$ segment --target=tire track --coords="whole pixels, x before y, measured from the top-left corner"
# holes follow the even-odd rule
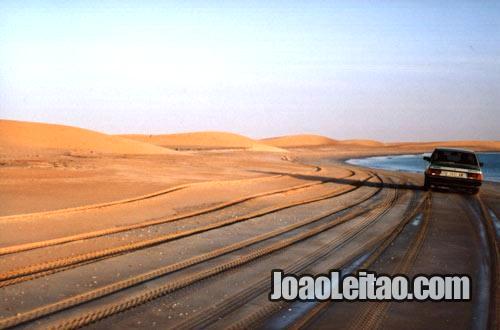
[[[488,211],[488,209],[485,205],[480,195],[474,198],[480,212],[480,220],[485,230],[485,237],[479,236],[485,240],[484,244],[487,246],[489,257],[489,293],[488,314],[487,327],[491,329],[498,329],[499,323],[498,316],[500,312],[499,308],[500,296],[500,253],[498,243],[496,237],[496,231],[494,225],[494,221]],[[471,209],[467,210],[472,218],[476,218],[474,214],[471,214],[472,210]]]
[[[255,212],[242,216],[232,218],[187,230],[174,232],[151,239],[140,241],[106,249],[91,252],[75,256],[53,260],[51,261],[12,270],[0,274],[0,287],[12,284],[21,280],[13,281],[14,279],[48,271],[52,273],[56,270],[65,267],[82,263],[88,261],[125,253],[136,250],[145,248],[173,240],[193,235],[233,224],[286,209],[296,206],[307,204],[335,197],[350,192],[359,188],[359,185],[346,187],[342,186],[332,192],[325,195],[304,200],[276,207],[272,207]],[[374,176],[368,176],[363,182],[370,180]]]
[[[242,296],[239,292],[231,298],[231,301],[227,302],[225,301],[216,306],[197,314],[191,319],[184,322],[178,327],[183,328],[203,328],[209,325],[210,321],[215,321],[220,318],[229,313],[234,309],[243,301],[247,301],[266,290],[269,280],[267,277],[261,280],[259,285],[253,286],[247,289],[247,295]],[[368,228],[368,226],[373,224],[387,212],[389,211],[399,198],[399,193],[396,191],[387,208],[382,209],[380,213],[376,214],[375,219],[366,226],[357,231],[341,244],[336,247],[331,241],[328,245],[334,247],[329,253],[343,245],[360,233]],[[239,328],[252,327],[252,321],[247,325],[245,320],[241,323],[239,323],[233,328]],[[272,309],[287,303],[285,302],[274,302],[270,304],[275,306],[270,308]],[[265,312],[260,311],[257,313],[261,316],[268,313],[267,308]],[[302,271],[304,269],[300,269],[292,272],[295,273]],[[257,319],[254,315],[251,319]]]
[[[270,302],[238,322],[228,327],[228,329],[248,329],[257,327],[262,321],[290,304],[290,302],[283,301],[279,302]],[[400,227],[401,229],[408,221],[413,218],[419,208],[421,207],[422,203],[420,203],[419,207],[408,212],[401,223],[390,233],[377,240],[374,242],[366,242],[363,247],[362,251],[369,251],[378,244],[385,244],[389,245],[392,239],[398,235]],[[293,273],[297,274],[301,272],[292,269],[284,271],[287,273]],[[348,257],[347,260],[352,260],[356,258],[359,253]],[[338,268],[342,268],[346,266],[346,264],[340,264],[331,267]],[[320,310],[326,307],[329,302],[325,302],[321,304]],[[265,284],[264,282],[263,290],[265,290],[269,280],[267,277]],[[305,321],[306,319],[312,317],[310,316],[305,316],[304,320],[298,322],[298,324]],[[380,219],[391,207],[389,207],[384,213],[379,216]]]
[[[420,251],[428,231],[430,215],[431,198],[428,198],[424,209],[424,213],[422,223],[419,227],[418,231],[408,246],[404,256],[392,270],[392,274],[405,274],[409,272],[415,261]],[[382,301],[378,302],[368,302],[362,312],[356,318],[349,328],[353,330],[362,328],[375,329],[380,329],[386,314],[392,303],[391,301]]]
[[[404,216],[402,221],[378,243],[374,244],[375,249],[361,265],[357,269],[368,269],[393,242],[401,233],[411,220],[415,218],[419,213],[423,212],[425,213],[427,208],[430,208],[429,202],[430,198],[430,194],[426,194],[418,203],[413,199],[408,207],[409,212]],[[332,303],[331,301],[318,302],[317,304],[299,319],[295,321],[293,325],[287,328],[292,330],[304,329],[317,317],[329,307],[330,307]]]
[[[137,196],[131,198],[108,202],[103,203],[93,204],[76,207],[45,211],[29,213],[0,216],[0,223],[2,223],[20,220],[24,220],[32,218],[50,216],[54,215],[67,214],[103,208],[118,205],[126,204],[138,201],[144,200],[163,195],[197,185],[207,183],[207,182],[196,182],[176,186],[148,194]],[[209,182],[228,182],[249,181],[273,179],[285,176],[283,173],[279,175],[265,176],[261,177],[245,179],[210,181]]]
[[[76,305],[96,299],[133,286],[165,275],[209,260],[241,249],[305,226],[318,221],[332,215],[354,207],[373,198],[373,194],[369,194],[367,197],[359,201],[354,204],[343,207],[332,212],[327,212],[305,220],[257,236],[201,255],[192,257],[183,261],[141,274],[128,279],[113,283],[103,287],[68,298],[53,304],[47,305],[11,318],[0,320],[0,327],[7,327],[17,325]],[[336,220],[334,225],[338,225],[356,217],[366,213],[367,209],[362,209]],[[380,193],[380,188],[376,193]]]
[[[52,246],[104,236],[133,230],[180,220],[216,211],[251,200],[266,196],[302,189],[325,183],[325,181],[314,182],[303,184],[256,194],[244,197],[220,204],[216,206],[179,215],[151,220],[130,225],[122,226],[73,235],[52,239],[16,245],[0,248],[0,256],[3,255],[15,253]],[[352,171],[349,175],[341,178],[346,178],[354,176],[356,172]]]
[[[237,267],[282,249],[309,238],[363,214],[370,213],[366,217],[362,224],[357,226],[356,230],[360,230],[367,227],[379,214],[387,211],[395,200],[394,196],[391,198],[386,198],[374,210],[362,210],[354,214],[348,214],[332,222],[321,225],[302,233],[296,235],[287,239],[276,242],[264,247],[243,254],[234,259],[201,271],[153,289],[146,290],[145,292],[133,295],[117,303],[110,303],[106,304],[102,307],[75,318],[71,318],[57,324],[54,328],[63,329],[76,328],[139,305],[200,281],[215,275]],[[337,239],[341,242],[349,239],[352,235],[354,230],[350,230]],[[302,226],[328,216],[332,214],[324,214],[307,220],[302,225]],[[321,253],[324,253],[324,249],[332,249],[331,244],[326,244],[323,248]],[[291,225],[287,231],[293,230]],[[0,326],[4,326],[3,319]],[[346,209],[353,207],[347,205]],[[303,258],[305,263],[308,258]],[[279,234],[276,230],[275,236]],[[316,254],[320,253],[316,250]]]

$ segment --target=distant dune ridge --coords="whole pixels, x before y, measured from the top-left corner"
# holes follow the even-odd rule
[[[192,149],[197,150],[220,149],[242,149],[254,151],[279,152],[286,152],[286,150],[273,146],[265,144],[247,137],[233,133],[209,131],[210,132],[200,132],[158,135],[128,134],[119,136],[125,138],[169,148],[176,149],[187,150]]]
[[[469,148],[477,150],[500,150],[500,141],[451,141],[386,143],[370,140],[335,140],[325,136],[308,134],[283,136],[256,140],[234,133],[212,131],[187,133],[156,135],[133,134],[117,135],[110,135],[94,131],[70,126],[0,119],[0,151],[9,152],[35,150],[66,150],[80,152],[88,152],[118,154],[174,154],[179,153],[171,149],[184,150],[240,150],[285,153],[287,148],[299,148],[330,147],[340,150],[356,150],[360,148],[374,150],[431,150],[436,147],[454,147]]]
[[[338,141],[324,136],[319,135],[307,134],[302,134],[300,135],[292,135],[262,139],[260,142],[267,144],[272,146],[285,148],[290,147],[296,147],[319,146],[323,146],[334,145],[338,143]]]
[[[138,154],[162,154],[175,153],[175,151],[149,144],[75,127],[60,125],[30,122],[7,120],[0,120],[0,147],[3,149],[15,150],[38,149],[88,151],[99,153]]]
[[[339,144],[348,145],[358,146],[371,147],[378,147],[386,145],[382,142],[373,140],[359,139],[351,139],[349,140],[343,140],[339,141]]]
[[[495,151],[500,150],[500,141],[488,140],[459,140],[455,141],[443,141],[421,142],[407,142],[389,143],[386,145],[395,148],[423,147],[432,148],[440,147],[461,148],[468,148],[476,150],[490,150]]]
[[[292,135],[276,137],[261,139],[260,142],[276,147],[287,148],[296,148],[331,147],[340,150],[356,150],[360,148],[364,149],[381,150],[397,150],[401,149],[416,150],[430,150],[439,147],[469,148],[475,150],[490,150],[494,151],[500,149],[500,141],[476,140],[439,141],[419,142],[390,142],[386,143],[374,140],[362,139],[336,140],[325,136],[310,134],[302,134],[300,135]]]
[[[262,139],[260,141],[269,145],[286,148],[301,147],[309,147],[346,146],[373,147],[378,147],[386,145],[381,142],[373,140],[358,139],[346,140],[336,140],[325,136],[310,134],[302,134],[300,135],[292,135],[269,138]]]

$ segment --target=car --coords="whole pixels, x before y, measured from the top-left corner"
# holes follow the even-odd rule
[[[430,163],[425,171],[424,189],[427,190],[431,188],[431,186],[440,187],[456,188],[466,190],[473,194],[477,194],[482,183],[483,175],[481,168],[483,164],[479,162],[476,154],[472,151],[464,149],[440,148],[436,148],[430,157],[426,156],[422,157]]]

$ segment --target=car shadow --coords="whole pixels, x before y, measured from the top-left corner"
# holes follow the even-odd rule
[[[314,175],[295,174],[291,174],[287,172],[264,171],[254,170],[250,171],[263,174],[280,175],[285,175],[299,179],[304,180],[315,181],[330,182],[359,187],[364,186],[382,188],[405,189],[410,190],[425,191],[424,187],[422,186],[409,183],[402,184],[389,182],[372,182],[359,180],[348,178],[337,178]]]
[[[429,189],[429,191],[451,194],[456,194],[468,196],[472,196],[475,194],[473,194],[466,189],[455,188],[451,187],[443,187],[437,186],[439,187],[434,186]]]

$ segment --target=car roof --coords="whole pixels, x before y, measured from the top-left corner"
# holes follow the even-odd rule
[[[474,151],[473,150],[457,148],[435,148],[435,150],[444,151],[450,151],[459,152],[470,153],[474,153]]]

